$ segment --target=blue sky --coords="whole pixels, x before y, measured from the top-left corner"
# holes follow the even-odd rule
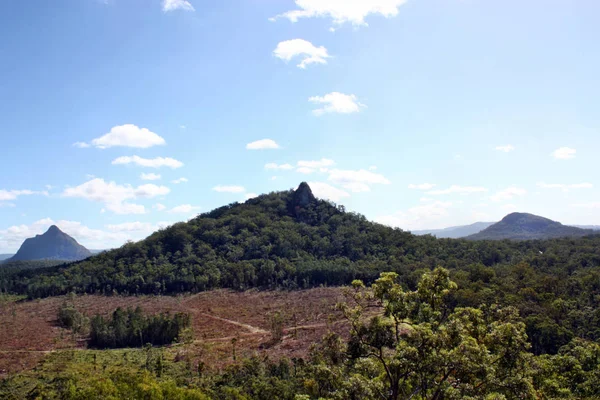
[[[513,211],[531,212],[571,224],[600,224],[600,185],[596,159],[600,146],[600,54],[598,50],[600,3],[594,0],[543,0],[490,2],[485,0],[219,0],[65,0],[31,3],[9,0],[0,4],[0,140],[4,166],[0,172],[0,252],[14,252],[25,238],[40,233],[54,222],[89,248],[106,248],[142,238],[159,227],[256,194],[292,188],[305,179],[320,197],[329,198],[372,219],[406,229],[438,228],[484,220],[494,221]]]

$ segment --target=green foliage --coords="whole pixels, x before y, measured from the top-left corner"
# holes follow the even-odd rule
[[[190,318],[188,314],[178,313],[172,316],[168,313],[149,316],[143,314],[141,308],[137,307],[135,310],[131,309],[124,310],[120,308],[114,311],[111,319],[106,319],[100,315],[94,316],[91,321],[89,346],[97,348],[107,348],[140,347],[146,344],[157,345],[165,345],[170,344],[179,339],[181,334],[190,327]]]
[[[87,329],[89,325],[89,319],[83,314],[77,310],[73,302],[74,296],[71,296],[69,300],[65,300],[65,302],[59,308],[57,317],[60,325],[68,329],[70,329],[75,333],[84,333]]]
[[[425,274],[419,282],[416,290],[406,292],[398,282],[398,274],[385,272],[372,286],[372,292],[368,292],[355,285],[358,289],[349,293],[352,302],[339,305],[351,323],[351,339],[349,343],[349,353],[352,360],[369,358],[374,359],[381,369],[377,379],[384,383],[390,400],[413,397],[418,399],[467,398],[481,398],[492,394],[509,398],[534,399],[535,395],[525,325],[518,317],[517,311],[511,308],[500,309],[454,308],[451,303],[451,296],[457,289],[457,285],[451,281],[447,270],[438,267],[433,272]],[[374,301],[384,307],[384,315],[365,319],[364,313],[369,301]]]

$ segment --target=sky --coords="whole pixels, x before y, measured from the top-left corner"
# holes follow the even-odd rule
[[[273,191],[288,190],[307,180],[318,197],[329,199],[372,220],[407,230],[440,228],[482,221],[496,221],[512,211],[530,212],[569,224],[600,224],[600,184],[597,161],[600,148],[600,53],[598,49],[600,4],[597,0],[218,0],[63,0],[32,2],[5,0],[0,3],[0,143],[3,165],[0,171],[0,253],[15,252],[25,238],[42,233],[53,223],[91,249],[114,248],[129,240],[140,240],[157,229],[224,205]]]

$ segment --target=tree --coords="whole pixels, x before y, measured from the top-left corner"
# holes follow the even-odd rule
[[[449,279],[449,272],[441,267],[423,275],[415,291],[405,291],[399,283],[397,273],[382,273],[369,290],[361,281],[354,281],[351,289],[347,291],[348,300],[338,305],[351,324],[351,338],[348,345],[348,351],[351,361],[356,362],[362,359],[374,359],[379,366],[380,372],[378,379],[386,383],[388,399],[411,398],[415,399],[480,398],[487,396],[528,399],[535,398],[532,379],[531,357],[524,324],[514,308],[452,308],[451,295],[457,290],[457,285]],[[379,306],[384,312],[368,318],[367,311]]]

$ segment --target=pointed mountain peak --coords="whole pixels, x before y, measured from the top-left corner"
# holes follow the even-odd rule
[[[16,254],[9,260],[14,261],[23,261],[48,259],[70,261],[80,260],[88,257],[92,255],[85,247],[81,245],[73,238],[59,229],[56,225],[52,225],[45,233],[25,240]]]
[[[56,225],[51,225],[53,226],[50,226],[46,233],[46,234],[50,234],[63,233]]]
[[[312,203],[316,202],[316,197],[314,196],[310,187],[307,182],[302,182],[294,193],[293,199],[293,203],[294,207],[305,207]]]

